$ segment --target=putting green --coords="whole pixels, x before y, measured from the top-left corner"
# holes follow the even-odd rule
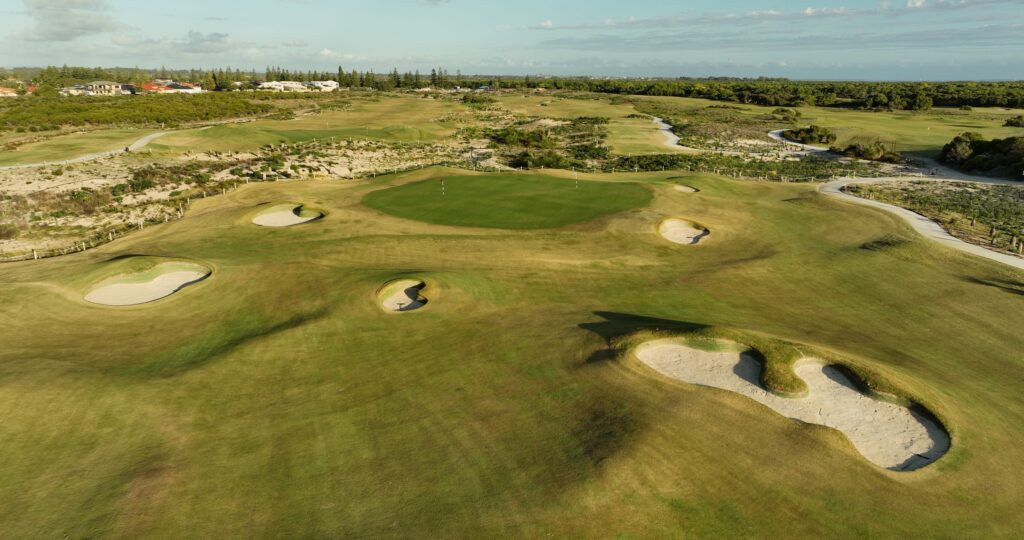
[[[651,199],[651,191],[637,184],[587,181],[578,182],[549,176],[511,174],[509,175],[457,176],[443,177],[438,177],[373,192],[363,199],[363,205],[394,216],[436,224],[470,227],[510,229],[538,229],[559,227],[590,220],[646,205]]]

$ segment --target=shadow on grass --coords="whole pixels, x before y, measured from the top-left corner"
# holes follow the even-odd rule
[[[975,284],[996,288],[1010,294],[1024,296],[1024,283],[999,279],[983,279],[970,276],[962,278],[964,281]]]
[[[641,330],[658,330],[684,333],[708,328],[701,324],[615,312],[598,311],[593,314],[603,319],[602,321],[582,323],[577,327],[595,333],[603,339],[609,346],[596,352],[586,359],[584,363],[589,364],[609,360],[615,357],[616,353],[611,347],[611,342],[616,338],[631,334]]]
[[[196,338],[181,346],[134,365],[119,369],[119,373],[132,377],[147,378],[159,378],[176,376],[209,364],[219,358],[253,341],[288,331],[325,317],[330,312],[325,307],[321,309],[297,315],[282,321],[268,323],[267,321],[249,316],[238,316],[224,321],[218,325],[218,330]]]

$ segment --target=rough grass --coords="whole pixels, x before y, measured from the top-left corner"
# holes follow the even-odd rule
[[[700,194],[676,194],[664,174],[587,176],[590,180],[649,182],[654,195],[648,207],[574,227],[527,233],[445,227],[389,217],[359,204],[379,184],[320,182],[253,184],[230,194],[198,201],[183,221],[156,226],[85,254],[0,266],[0,528],[9,537],[238,537],[460,537],[673,537],[1014,537],[1024,526],[1024,487],[1017,477],[1024,420],[1024,311],[1002,283],[1024,283],[1021,274],[925,243],[895,216],[823,198],[811,186],[746,183],[707,177],[685,178]],[[840,354],[929,405],[954,433],[953,450],[935,466],[901,476],[874,468],[834,431],[790,421],[740,399],[666,383],[649,373],[600,356],[610,339],[653,326],[673,331],[704,326],[732,328]],[[148,307],[109,311],[84,304],[73,292],[84,276],[100,276],[111,256],[141,254],[194,260],[217,270],[187,295]],[[412,274],[431,283],[432,308],[412,317],[394,317],[380,311],[374,293],[387,279]],[[245,219],[262,202],[300,200],[324,209],[330,217],[307,227],[271,230],[248,226]],[[716,230],[716,242],[695,251],[664,245],[654,227],[666,215],[686,215]],[[913,239],[897,250],[865,251],[863,244],[892,235]],[[459,172],[430,170],[384,181],[404,184]]]

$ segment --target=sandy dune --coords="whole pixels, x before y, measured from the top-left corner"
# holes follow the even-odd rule
[[[666,239],[674,243],[685,245],[696,245],[704,238],[710,235],[709,231],[691,222],[682,219],[672,218],[662,222],[659,227],[659,233]]]
[[[750,355],[736,351],[710,352],[693,348],[672,340],[657,340],[642,345],[635,350],[637,358],[663,375],[689,383],[723,389],[748,397],[787,417],[836,429],[843,433],[864,457],[878,466],[895,471],[906,471],[921,468],[933,462],[948,451],[950,444],[948,434],[933,420],[903,406],[875,399],[860,392],[841,370],[809,359],[798,362],[794,372],[807,383],[809,391],[807,397],[794,399],[784,398],[768,392],[759,384],[761,368],[760,362]]]
[[[273,206],[263,211],[253,218],[252,222],[258,226],[271,227],[287,227],[315,221],[322,218],[323,214],[313,211],[303,210],[303,205],[287,204]]]
[[[188,263],[163,263],[148,271],[136,274],[117,276],[101,284],[86,295],[85,300],[91,303],[113,306],[127,306],[148,303],[171,295],[187,286],[209,277],[210,271],[202,266]]]
[[[425,287],[425,283],[418,280],[400,280],[389,284],[384,287],[380,294],[382,307],[387,311],[396,312],[405,312],[417,310],[427,304],[427,300],[419,294]]]

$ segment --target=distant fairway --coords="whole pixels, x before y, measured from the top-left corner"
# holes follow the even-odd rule
[[[69,160],[84,155],[121,149],[156,131],[143,129],[110,129],[57,136],[21,146],[15,150],[0,152],[0,166]]]
[[[454,176],[445,178],[445,194],[442,195],[440,177],[370,193],[363,201],[366,206],[398,217],[442,225],[510,229],[535,229],[559,227],[589,220],[645,205],[651,200],[651,193],[637,184],[580,181],[578,190],[573,180],[537,175],[494,175],[490,176]]]
[[[290,120],[258,120],[254,122],[221,125],[202,130],[188,130],[168,136],[151,145],[153,149],[173,153],[187,151],[250,151],[269,144],[294,143],[328,138],[376,140],[398,142],[434,142],[453,135],[459,126],[445,116],[465,111],[465,107],[460,103],[391,95],[373,99],[353,99],[350,107],[340,110],[327,109],[313,114],[306,114]]]

